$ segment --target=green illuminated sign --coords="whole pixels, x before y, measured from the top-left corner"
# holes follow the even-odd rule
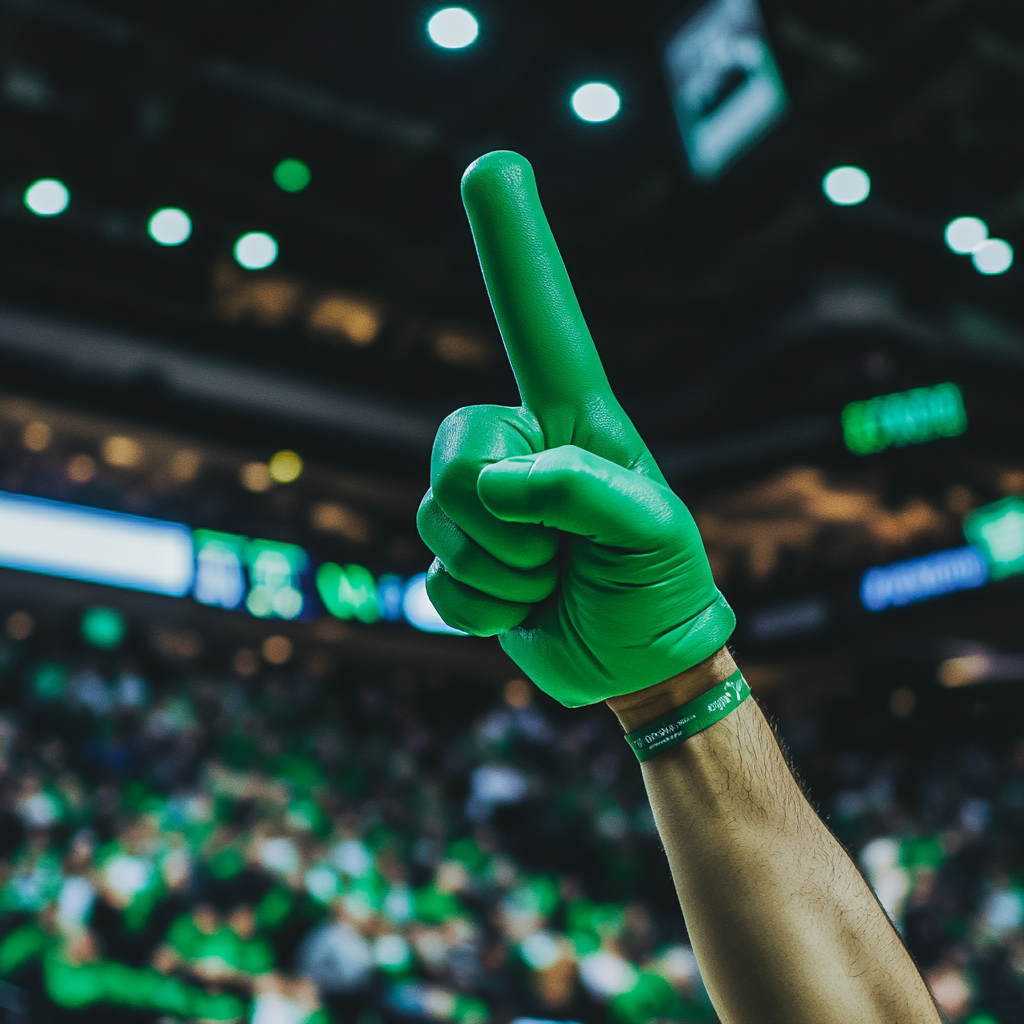
[[[967,417],[960,389],[952,382],[851,403],[842,412],[842,424],[845,444],[857,456],[877,453],[888,448],[925,443],[941,438],[962,435],[967,428]]]
[[[248,569],[250,586],[245,605],[253,616],[263,618],[276,617],[284,619],[296,619],[302,611],[303,601],[300,576],[308,567],[308,556],[302,548],[291,544],[252,539],[245,545],[243,557]]]
[[[968,542],[980,550],[990,565],[990,575],[993,580],[1024,573],[1024,498],[1010,497],[975,510],[965,518],[964,533]]]
[[[342,567],[335,563],[324,563],[316,573],[316,585],[324,606],[332,616],[341,619],[354,619],[367,623],[379,621],[380,615],[376,580],[366,568],[356,565]]]

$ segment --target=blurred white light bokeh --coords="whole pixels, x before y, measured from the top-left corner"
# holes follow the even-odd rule
[[[427,28],[431,40],[440,47],[447,49],[463,49],[472,44],[478,37],[479,27],[477,20],[468,10],[460,7],[449,7],[439,11],[430,18]]]
[[[973,251],[972,260],[979,273],[990,276],[1006,273],[1012,267],[1014,256],[1013,249],[1009,243],[1001,239],[990,239],[984,242]]]
[[[572,94],[571,105],[576,115],[583,120],[594,123],[605,122],[615,117],[621,109],[621,101],[619,93],[607,83],[591,82],[580,87]]]
[[[41,179],[30,185],[24,194],[24,202],[27,208],[39,216],[48,217],[60,214],[67,208],[70,198],[69,191],[63,183],[56,179]]]
[[[988,227],[986,223],[977,217],[965,216],[956,218],[949,223],[945,230],[945,240],[948,247],[955,253],[965,255],[972,253],[988,239]]]
[[[828,199],[836,205],[847,206],[858,205],[867,199],[871,190],[870,176],[863,169],[853,166],[841,166],[830,171],[823,180],[823,189]]]
[[[278,254],[278,245],[274,238],[264,232],[250,232],[240,237],[237,241],[234,248],[234,255],[236,260],[243,268],[254,270],[263,269],[270,266],[276,261]]]
[[[163,208],[154,213],[148,224],[148,231],[152,239],[162,246],[177,246],[182,244],[190,237],[192,230],[191,220],[183,210],[176,208]]]

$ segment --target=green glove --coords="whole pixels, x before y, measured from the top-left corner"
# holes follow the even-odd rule
[[[538,686],[567,706],[582,706],[657,684],[702,661],[724,645],[735,626],[734,614],[716,587],[696,525],[682,502],[669,488],[649,451],[612,393],[541,206],[531,165],[518,154],[496,151],[474,162],[463,177],[462,192],[491,301],[522,396],[522,407],[475,406],[454,412],[441,425],[432,454],[431,483],[417,516],[420,535],[437,556],[426,578],[429,596],[446,623],[475,635],[498,635],[503,648]]]

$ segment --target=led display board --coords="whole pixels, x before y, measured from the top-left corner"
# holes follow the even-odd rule
[[[301,615],[305,603],[301,578],[309,567],[309,556],[301,547],[291,544],[262,540],[251,540],[246,543],[243,554],[248,572],[250,588],[246,598],[246,607],[255,617],[266,618],[296,619]]]
[[[192,587],[194,570],[191,532],[183,525],[48,500],[0,492],[0,566],[178,597],[186,595]]]
[[[358,565],[347,565],[343,567],[332,562],[322,564],[316,574],[317,589],[324,606],[333,617],[346,620],[354,618],[365,623],[374,623],[382,617],[379,603],[377,582],[368,569]]]
[[[243,605],[253,615],[260,618],[298,619],[307,605],[303,589],[303,575],[310,569],[309,555],[300,546],[202,529],[194,531],[196,569],[193,596],[202,603],[234,610]]]
[[[785,87],[766,37],[764,24],[756,0],[713,0],[698,10],[672,37],[664,50],[664,61],[672,103],[692,173],[699,179],[714,179],[761,138],[782,118],[788,105]]]
[[[259,618],[292,620],[314,618],[325,610],[334,617],[368,623],[405,621],[421,631],[459,633],[444,624],[426,594],[424,573],[406,579],[390,573],[377,578],[365,566],[321,563],[313,578],[311,556],[297,545],[205,529],[192,530],[183,524],[139,517],[44,499],[0,492],[0,567],[27,571],[177,597],[191,596],[204,605],[247,612]]]
[[[1024,572],[1024,499],[1017,497],[1009,497],[1002,500],[975,510],[965,518],[964,527],[965,536],[969,543],[979,549],[987,561],[992,579],[1001,579]]]
[[[946,383],[851,403],[843,409],[842,425],[845,444],[850,451],[858,455],[874,454],[889,448],[924,443],[963,434],[967,428],[967,416],[961,391],[955,383]]]
[[[247,587],[243,564],[243,554],[246,538],[216,531],[201,529],[194,531],[196,570],[193,594],[197,601],[207,605],[232,609],[238,608],[245,598]]]

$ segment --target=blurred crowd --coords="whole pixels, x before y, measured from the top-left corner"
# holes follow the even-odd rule
[[[569,713],[517,679],[500,688],[339,662],[322,653],[275,666],[236,656],[231,672],[161,660],[131,637],[114,652],[49,638],[22,621],[0,650],[0,1000],[11,1019],[72,1022],[178,1020],[359,1024],[422,1020],[505,1024],[518,1018],[622,1024],[715,1020],[678,910],[637,766],[604,706]],[[949,1021],[1004,1024],[1024,1019],[1024,741],[987,744],[935,735],[926,706],[894,716],[885,704],[864,700],[779,713],[779,728],[816,803],[859,862],[920,963]]]
[[[335,664],[325,654],[259,669],[252,651],[230,673],[166,663],[127,641],[117,652],[47,642],[38,629],[31,638],[3,645],[0,733],[0,1003],[38,1019],[142,1021],[158,1018],[286,1024],[331,1020],[341,1024],[420,1019],[482,1024],[520,1017],[614,1021],[714,1020],[675,902],[635,765],[606,708],[572,716],[558,708],[541,709],[530,685],[517,679],[500,688],[475,688]]]
[[[880,699],[873,708],[855,700],[831,712],[791,717],[782,730],[794,761],[832,829],[846,843],[920,967],[946,1019],[954,1024],[1003,1024],[1024,1019],[1024,745],[1020,696],[1013,687],[943,694],[935,684],[920,708],[905,686],[893,692],[888,709]]]

